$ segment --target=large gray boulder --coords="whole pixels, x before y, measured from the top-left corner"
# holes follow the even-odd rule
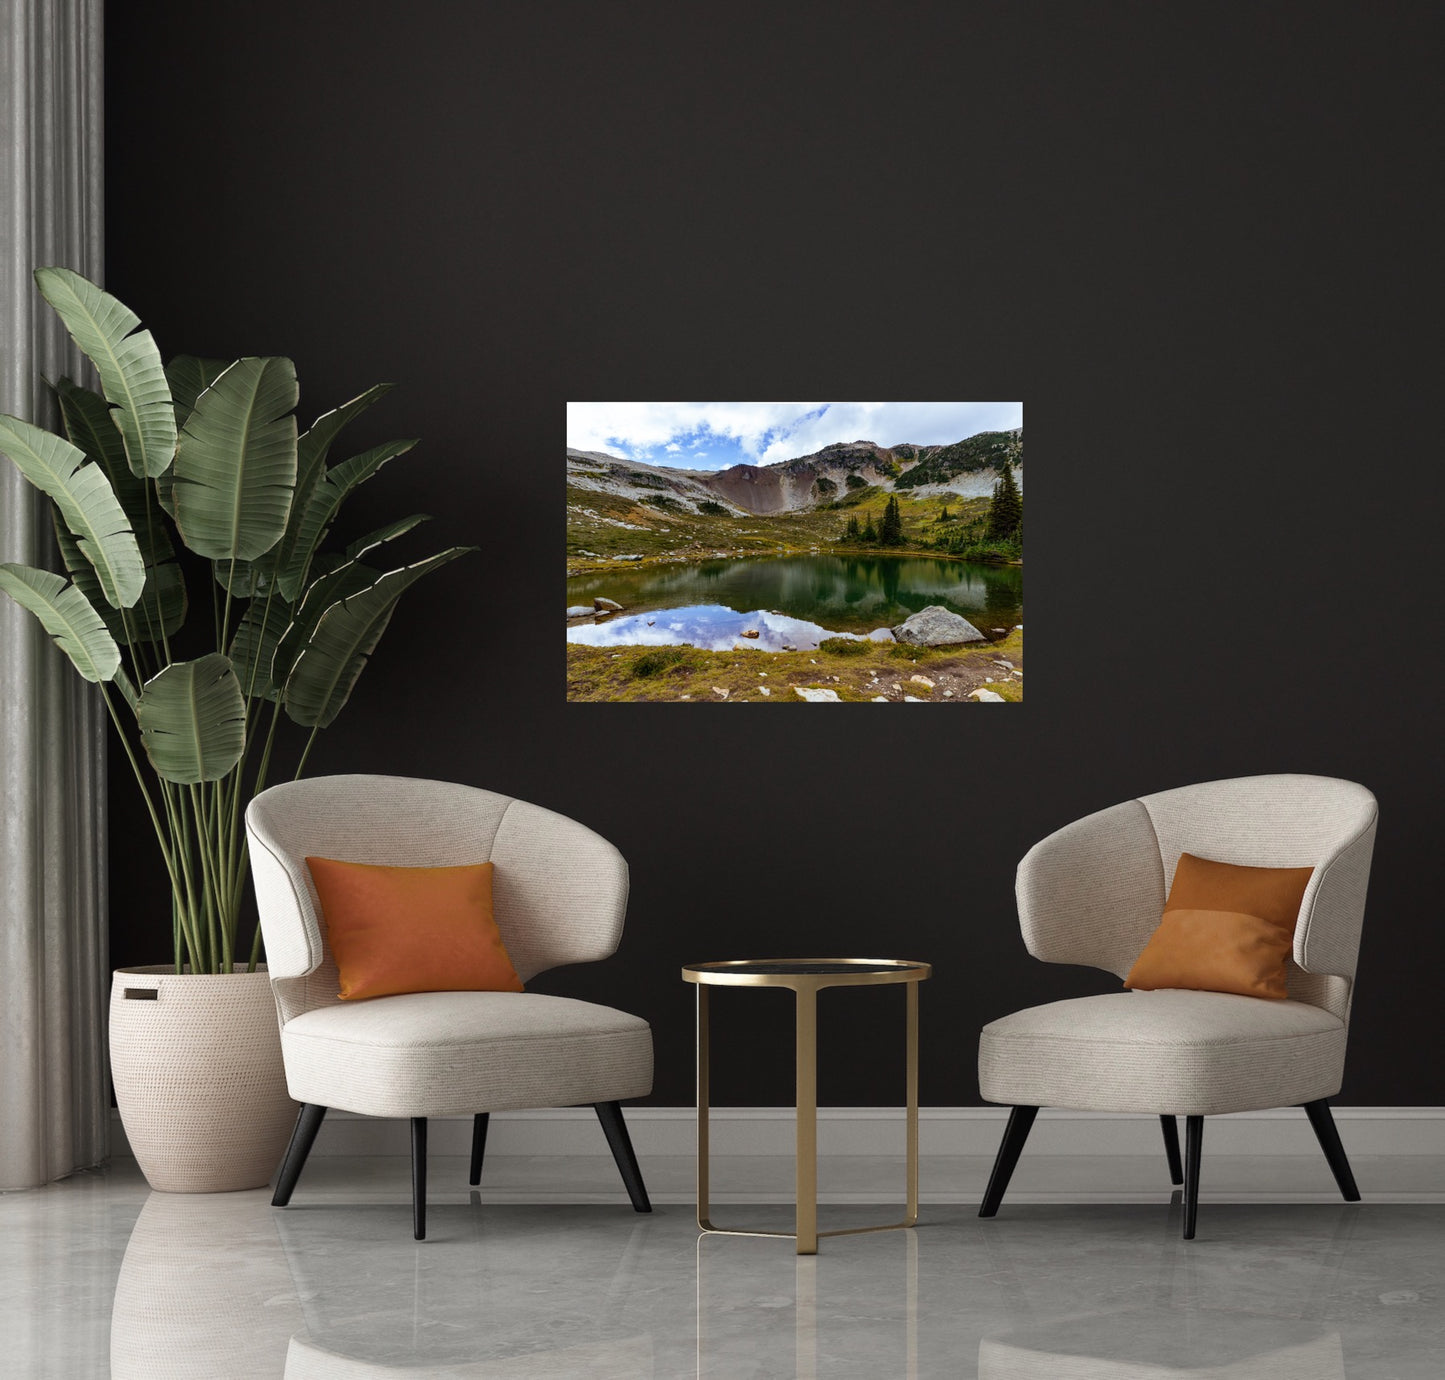
[[[613,600],[599,596],[594,598],[594,606],[597,610],[614,611],[621,611],[624,606]]]
[[[566,613],[567,619],[586,617],[592,617],[596,611],[593,607],[587,606],[579,605],[577,606],[569,606]]]
[[[987,640],[981,632],[965,618],[941,606],[929,606],[912,615],[901,624],[892,628],[893,637],[899,642],[910,645],[929,647],[954,645]]]

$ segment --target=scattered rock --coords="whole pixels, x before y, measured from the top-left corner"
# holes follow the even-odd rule
[[[920,674],[916,674],[910,677],[910,683],[917,683],[931,690],[935,688],[936,682],[929,678]]]
[[[616,611],[622,610],[623,606],[619,603],[610,599],[599,597],[595,597],[593,601],[594,606],[597,610]]]
[[[992,691],[985,689],[979,689],[972,692],[971,697],[979,702],[998,703],[1006,703],[1003,697]]]
[[[722,699],[725,700],[729,697],[729,691],[725,688],[713,686],[712,691]]]
[[[993,628],[992,632],[1001,634],[1004,633],[1008,630],[1004,628]]]
[[[680,696],[680,700],[685,701],[690,700],[691,698],[690,694],[685,694]]]
[[[766,696],[770,696],[771,692],[768,687],[759,687],[759,691],[762,695]]]
[[[1006,659],[996,659],[992,663],[1010,670],[1014,669],[1014,663]]]
[[[757,674],[763,678],[767,678],[769,673],[761,671]]]
[[[950,689],[948,689],[943,691],[943,697],[953,697],[954,692]]]
[[[622,555],[614,557],[613,559],[620,562],[634,562],[643,560],[642,554],[630,554],[628,555]]]
[[[900,642],[917,646],[944,646],[986,640],[983,634],[966,619],[942,606],[927,607],[912,615],[901,624],[892,629],[895,639]]]
[[[830,702],[841,703],[840,697],[836,691],[829,689],[819,689],[803,687],[794,687],[796,694],[805,701],[812,702]]]
[[[871,702],[880,702],[887,703],[889,702],[886,696],[875,696]]]
[[[1015,625],[1015,630],[1023,631],[1023,625],[1021,624],[1019,625]]]
[[[757,629],[743,630],[739,635],[742,637],[752,639],[756,639],[761,635]]]
[[[566,616],[569,619],[580,617],[589,617],[593,616],[595,611],[591,606],[568,606]]]
[[[784,644],[781,651],[788,652],[795,652],[798,650],[796,646],[789,644]]]
[[[903,698],[903,702],[927,702],[915,696],[905,695]]]
[[[647,622],[647,626],[654,626],[656,621],[650,618]]]

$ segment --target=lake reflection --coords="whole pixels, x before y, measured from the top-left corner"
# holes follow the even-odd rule
[[[688,564],[595,573],[567,580],[567,605],[590,604],[598,596],[622,603],[625,612],[603,622],[568,626],[568,640],[598,645],[686,642],[713,649],[731,649],[742,630],[757,628],[761,649],[778,651],[785,642],[802,648],[830,635],[866,635],[895,625],[928,605],[942,605],[964,616],[988,636],[1022,622],[1022,569],[912,556],[836,556],[821,554],[778,558],[720,559]]]
[[[702,605],[656,611],[652,613],[615,615],[598,622],[585,622],[567,627],[567,641],[596,646],[688,644],[705,650],[724,651],[738,647],[766,651],[780,651],[789,646],[801,651],[816,648],[820,640],[832,636],[858,638],[857,634],[832,631],[809,621],[763,611],[743,614],[721,605]],[[893,641],[891,633],[884,629],[878,630],[879,640]],[[757,630],[758,638],[743,638],[743,632]]]

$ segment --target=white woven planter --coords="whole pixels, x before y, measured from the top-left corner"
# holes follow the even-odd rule
[[[118,969],[114,973],[110,1014],[110,1052],[117,1101],[130,1146],[148,1182],[156,1190],[180,1193],[210,1193],[263,1187],[277,1169],[298,1109],[286,1092],[275,1006],[265,968],[253,974],[179,975],[168,965]],[[154,998],[133,995],[154,990]]]

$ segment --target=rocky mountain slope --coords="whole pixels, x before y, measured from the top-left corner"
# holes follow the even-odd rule
[[[623,460],[598,452],[567,449],[568,484],[645,503],[661,498],[685,511],[698,511],[698,505],[712,501],[734,515],[769,516],[818,508],[864,486],[930,493],[952,493],[964,498],[990,495],[1004,459],[1011,463],[1021,488],[1023,483],[1022,427],[1011,431],[981,433],[947,445],[884,447],[869,441],[831,444],[816,453],[765,466],[738,465],[717,472],[676,469]]]

